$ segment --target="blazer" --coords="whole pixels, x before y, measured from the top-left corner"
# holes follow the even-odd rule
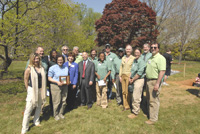
[[[76,85],[78,81],[78,68],[79,68],[77,63],[73,62],[72,63],[70,67],[69,65],[69,61],[68,61],[63,64],[63,65],[68,67],[70,79],[72,85]]]
[[[89,60],[88,60],[86,65],[85,74],[85,80],[86,84],[85,82],[86,87],[89,87],[89,81],[92,81],[93,83],[95,76],[95,67],[94,63]],[[82,83],[82,79],[83,69],[83,61],[82,61],[78,63],[79,67],[79,85],[83,84]]]

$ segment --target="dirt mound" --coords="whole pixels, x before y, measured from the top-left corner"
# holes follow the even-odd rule
[[[180,86],[192,86],[194,81],[194,79],[187,79],[189,80],[179,81],[169,81],[169,83],[173,83]]]

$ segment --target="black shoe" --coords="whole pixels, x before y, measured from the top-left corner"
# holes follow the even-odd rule
[[[88,111],[91,107],[92,109],[92,106],[88,106],[87,109]]]

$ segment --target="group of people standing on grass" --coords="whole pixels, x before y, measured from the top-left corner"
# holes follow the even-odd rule
[[[89,56],[87,52],[83,52],[79,55],[79,47],[74,47],[71,53],[66,45],[61,48],[62,54],[57,53],[56,49],[52,49],[49,56],[44,56],[44,50],[42,47],[38,47],[34,53],[30,55],[30,59],[27,63],[26,69],[24,75],[24,81],[27,92],[26,104],[22,126],[22,132],[23,134],[27,132],[29,127],[29,120],[32,110],[36,108],[33,122],[36,126],[40,126],[39,118],[42,107],[46,100],[47,84],[50,92],[50,104],[55,120],[57,121],[64,118],[64,111],[67,105],[70,110],[74,108],[77,94],[80,92],[80,106],[87,106],[87,109],[91,109],[95,101],[97,106],[104,108],[107,108],[112,96],[112,88],[116,87],[116,100],[118,105],[122,105],[123,107],[122,111],[131,110],[131,114],[127,117],[133,119],[139,114],[143,91],[144,87],[146,87],[147,99],[147,108],[149,112],[148,120],[145,122],[148,124],[154,124],[158,119],[158,114],[160,102],[159,101],[159,96],[161,88],[161,83],[165,74],[166,66],[166,60],[159,52],[160,45],[156,43],[151,44],[143,44],[143,54],[140,48],[135,48],[133,52],[132,45],[127,45],[126,48],[119,48],[117,54],[111,52],[111,45],[106,43],[104,51],[97,53],[96,49],[92,49]],[[65,84],[61,79],[61,77],[66,77],[70,75],[70,84]],[[134,53],[134,56],[131,54]]]

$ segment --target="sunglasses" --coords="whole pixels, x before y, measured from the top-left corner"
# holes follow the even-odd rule
[[[157,49],[159,47],[151,47],[151,49]]]
[[[68,49],[63,49],[63,51],[68,51]]]

